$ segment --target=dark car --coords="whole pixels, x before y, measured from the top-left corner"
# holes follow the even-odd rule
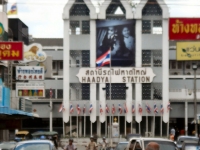
[[[15,148],[12,150],[56,150],[56,149],[53,143],[49,140],[28,140],[26,141],[20,142],[16,144]]]
[[[179,136],[177,139],[176,143],[177,147],[181,150],[182,146],[182,144],[186,141],[197,141],[200,139],[198,137],[192,136]]]
[[[4,142],[0,143],[0,150],[11,150],[16,146],[16,142]]]
[[[115,148],[115,150],[123,150],[127,147],[128,143],[128,141],[124,142],[119,142]]]
[[[182,146],[182,150],[199,150],[200,148],[200,141],[186,141],[184,142],[183,142]]]

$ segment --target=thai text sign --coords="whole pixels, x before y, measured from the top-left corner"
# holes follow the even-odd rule
[[[150,83],[152,82],[155,75],[152,70],[151,68],[139,68],[125,67],[123,68],[81,68],[78,73],[77,76],[78,77],[80,82],[83,83]]]
[[[16,97],[45,97],[45,86],[44,82],[32,82],[28,83],[16,83]]]
[[[16,80],[44,80],[44,71],[45,71],[43,66],[16,66]]]
[[[0,42],[0,60],[23,60],[23,42]]]
[[[198,42],[177,42],[176,48],[177,50],[175,51],[177,51],[176,55],[176,59],[180,61],[187,60],[200,60],[200,43]]]
[[[169,39],[172,40],[200,40],[200,18],[170,18],[169,23]]]

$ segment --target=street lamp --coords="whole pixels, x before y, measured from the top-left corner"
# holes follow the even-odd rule
[[[197,106],[196,91],[196,71],[198,67],[196,63],[192,63],[192,68],[194,71],[194,114],[195,128],[195,135],[197,136],[198,131],[197,130]]]

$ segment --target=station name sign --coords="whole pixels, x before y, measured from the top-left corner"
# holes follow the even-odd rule
[[[155,75],[153,72],[152,68],[138,68],[125,67],[121,68],[81,68],[76,76],[78,77],[80,82],[83,83],[150,83],[152,82]]]

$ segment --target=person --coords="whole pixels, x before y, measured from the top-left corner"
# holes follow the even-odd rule
[[[175,137],[175,130],[173,126],[170,131],[170,134],[173,134]]]
[[[130,34],[130,29],[129,31],[128,27],[124,27],[122,30],[123,40],[125,44],[125,46],[128,50],[132,52],[134,48],[134,39]]]
[[[94,143],[94,137],[92,135],[90,138],[90,142],[88,143],[87,150],[96,150],[97,149],[97,145],[95,141]]]
[[[132,140],[130,145],[129,150],[133,150],[134,144],[135,144],[135,140]]]
[[[142,150],[141,146],[140,146],[139,142],[137,142],[135,148],[135,150]]]
[[[173,141],[174,141],[174,135],[170,133],[170,135],[169,139]]]
[[[159,150],[160,148],[159,144],[155,142],[151,142],[149,143],[148,143],[145,150]]]
[[[117,37],[118,33],[117,35],[117,30],[114,28],[116,27],[110,26],[107,29],[107,31],[103,32],[102,35],[103,38],[102,42],[100,42],[97,53],[97,58],[101,56],[110,49],[111,51],[111,55],[114,55],[117,51],[119,48],[119,42],[116,41],[118,41],[116,37]],[[100,39],[102,39],[101,37],[99,40],[101,41]]]
[[[69,144],[67,144],[64,148],[64,150],[77,150],[76,146],[73,144],[73,139],[71,137],[69,140]]]
[[[102,142],[100,142],[101,148],[101,150],[106,150],[108,143],[106,142],[106,138],[104,136],[102,139]]]
[[[53,138],[53,142],[56,149],[58,149],[57,136],[54,136]]]

